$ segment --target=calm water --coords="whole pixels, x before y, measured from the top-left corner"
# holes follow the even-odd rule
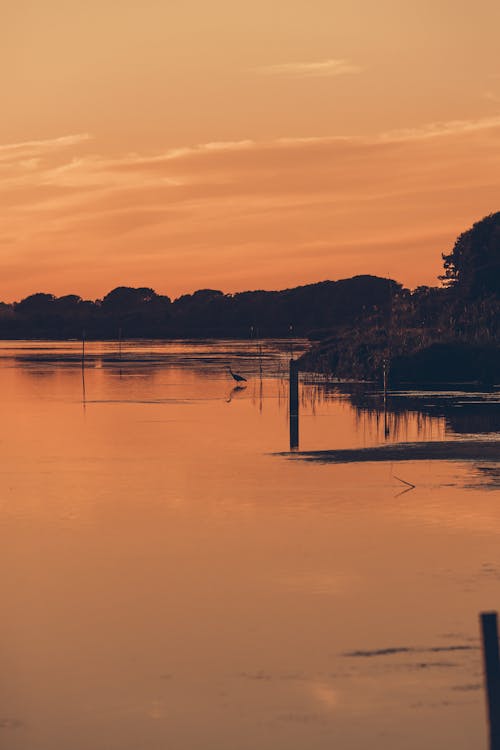
[[[89,344],[83,384],[78,344],[16,343],[2,344],[0,356],[1,441],[1,619],[0,744],[4,750],[331,750],[403,750],[486,747],[486,731],[477,612],[500,607],[500,467],[496,464],[435,461],[339,465],[311,463],[275,454],[288,450],[288,396],[285,375],[290,344],[242,342],[125,345],[119,358],[116,344]],[[427,440],[499,437],[499,394],[453,393],[395,394],[389,398],[388,440]],[[377,445],[385,440],[379,396],[305,381],[301,387],[300,448],[306,450]],[[236,390],[224,364],[249,377],[245,390]]]

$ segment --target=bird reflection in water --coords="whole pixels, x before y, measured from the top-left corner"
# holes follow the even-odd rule
[[[247,378],[242,375],[238,373],[233,372],[230,365],[227,365],[227,369],[233,379],[237,384],[230,392],[229,396],[226,402],[229,403],[232,401],[233,397],[237,396],[239,392],[246,390],[246,386],[242,384],[247,382]]]
[[[229,394],[229,396],[226,400],[227,403],[230,403],[232,401],[233,397],[235,397],[240,393],[246,390],[246,386],[242,385],[235,385],[231,390]]]

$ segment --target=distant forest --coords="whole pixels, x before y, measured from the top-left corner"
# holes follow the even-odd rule
[[[83,300],[77,294],[58,297],[45,293],[37,293],[13,304],[0,303],[0,337],[6,339],[32,338],[67,339],[81,338],[83,331],[89,339],[142,338],[215,337],[283,337],[293,335],[320,336],[340,325],[347,325],[378,314],[388,315],[394,295],[401,293],[402,287],[394,281],[371,276],[357,276],[350,279],[323,282],[280,291],[251,291],[233,294],[207,289],[184,295],[173,301],[149,288],[117,287],[98,301]]]
[[[59,297],[39,292],[13,304],[0,303],[0,339],[79,339],[156,338],[251,338],[305,336],[316,342],[300,361],[302,369],[325,372],[346,379],[377,379],[383,370],[390,371],[394,381],[448,380],[500,382],[500,211],[487,216],[460,235],[450,253],[443,255],[443,272],[440,287],[421,286],[411,291],[392,279],[363,275],[336,281],[325,281],[280,291],[250,291],[232,294],[204,288],[173,300],[148,288],[116,287],[100,300],[90,301],[73,294]]]

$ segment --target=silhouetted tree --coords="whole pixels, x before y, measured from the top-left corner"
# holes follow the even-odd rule
[[[166,325],[170,317],[171,302],[169,297],[160,295],[150,288],[117,287],[107,294],[101,301],[98,318],[98,336],[107,335],[115,338],[120,328],[126,337],[136,336],[163,337],[167,335]]]
[[[14,309],[13,305],[2,302],[0,302],[0,319],[7,320],[11,320],[15,316]]]
[[[65,314],[70,314],[76,312],[78,308],[82,302],[82,298],[80,296],[73,294],[69,294],[61,297],[55,298],[54,303],[57,308],[58,312]]]
[[[440,277],[447,285],[455,288],[462,297],[475,298],[492,294],[500,296],[500,212],[496,212],[485,217],[459,236],[451,253],[443,255],[445,274]]]
[[[44,316],[51,313],[53,309],[53,305],[55,298],[54,294],[36,293],[27,297],[15,304],[15,312],[23,316]]]
[[[150,288],[117,287],[108,293],[102,300],[102,307],[104,311],[117,314],[124,313],[129,313],[149,303],[157,297],[156,292]]]

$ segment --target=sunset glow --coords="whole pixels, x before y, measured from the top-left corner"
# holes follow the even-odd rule
[[[449,251],[457,234],[498,206],[500,182],[500,78],[496,37],[500,8],[493,0],[470,4],[445,1],[438,3],[296,1],[256,2],[247,7],[229,0],[137,3],[90,0],[86,3],[27,0],[3,9],[2,86],[4,110],[0,138],[2,222],[0,232],[0,300],[11,301],[36,291],[99,297],[118,284],[151,286],[171,297],[206,286],[229,292],[253,288],[278,288],[361,273],[389,275],[409,286],[434,283],[441,270],[441,253]]]

